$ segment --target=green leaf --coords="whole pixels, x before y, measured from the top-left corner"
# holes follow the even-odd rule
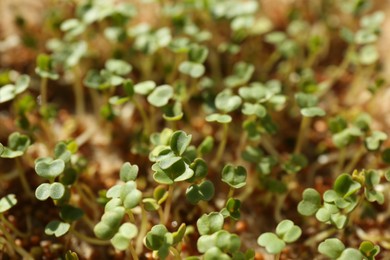
[[[183,131],[177,131],[173,133],[170,140],[170,146],[172,150],[175,154],[180,156],[181,155],[183,154],[191,142],[192,136],[193,135],[188,135]]]
[[[232,121],[232,116],[223,114],[215,113],[207,116],[205,117],[206,121],[211,122],[217,121],[216,122],[224,124],[229,123]]]
[[[383,162],[387,163],[385,164],[390,164],[390,148],[387,148],[383,150],[382,153],[382,158]],[[1,156],[1,151],[0,154]]]
[[[198,185],[194,184],[187,188],[186,193],[186,197],[188,201],[192,204],[197,204],[200,200],[207,201],[211,200],[213,197],[215,192],[213,183],[207,180]]]
[[[301,114],[306,117],[310,117],[323,116],[326,114],[324,110],[318,107],[307,107],[309,108],[305,108],[301,109]]]
[[[156,107],[161,107],[167,105],[169,101],[173,96],[173,88],[169,85],[163,85],[154,89],[152,93],[148,95],[147,99],[149,103]]]
[[[240,188],[246,185],[246,183],[247,173],[245,168],[241,166],[234,167],[233,165],[228,164],[223,168],[222,173],[222,181],[226,183],[230,186],[236,189]]]
[[[304,155],[300,154],[292,154],[288,160],[288,161],[283,164],[282,167],[283,169],[289,173],[296,173],[300,171],[307,166],[308,162],[307,158]]]
[[[190,46],[190,49],[188,55],[189,61],[196,63],[204,63],[204,62],[206,59],[208,54],[208,50],[206,47],[197,45],[198,44],[194,44]]]
[[[242,101],[240,97],[236,95],[233,95],[231,90],[228,89],[221,92],[217,95],[215,100],[215,104],[217,108],[225,113],[227,113],[231,112],[235,110],[240,106]]]
[[[130,223],[125,223],[120,226],[120,227],[118,231],[111,240],[111,242],[116,249],[121,250],[125,250],[128,248],[131,241],[138,233],[138,229],[137,228],[134,224]]]
[[[378,255],[380,251],[380,247],[378,245],[374,245],[372,242],[368,241],[364,241],[360,244],[359,249],[359,251],[366,257],[370,260],[374,260],[376,255]]]
[[[189,61],[183,61],[179,66],[179,71],[184,74],[191,76],[193,78],[198,78],[202,76],[205,72],[205,68],[203,64],[201,64]]]
[[[62,198],[65,194],[65,186],[62,184],[58,182],[51,183],[53,184],[44,183],[38,186],[35,192],[35,195],[38,200],[45,200],[50,197],[54,200],[58,200]]]
[[[105,240],[111,239],[115,234],[119,228],[121,222],[125,214],[125,209],[122,207],[116,207],[111,210],[104,213],[100,222],[96,225],[95,224],[94,231],[95,235],[99,238]]]
[[[378,61],[379,59],[379,54],[377,48],[374,44],[370,44],[364,46],[359,50],[358,57],[361,64],[366,65],[370,65]]]
[[[125,182],[130,181],[135,181],[137,177],[139,169],[137,165],[132,165],[128,162],[127,162],[123,164],[120,170],[120,179]]]
[[[161,206],[157,203],[156,199],[152,198],[146,198],[142,200],[143,205],[146,211],[155,211],[159,209],[160,207]]]
[[[208,171],[208,167],[206,163],[203,159],[199,158],[197,158],[191,163],[190,168],[194,171],[194,175],[189,179],[187,180],[190,182],[195,182],[195,181],[203,179],[205,177],[206,177]]]
[[[105,64],[105,68],[109,71],[115,74],[124,76],[125,75],[131,72],[132,68],[132,66],[126,62],[122,60],[114,59],[108,59]]]
[[[352,248],[348,248],[344,250],[337,260],[343,260],[360,259],[364,259],[362,254],[359,250]]]
[[[233,88],[246,84],[251,78],[255,70],[255,69],[254,65],[243,62],[239,62],[234,65],[233,71],[233,75],[228,76],[224,81],[225,85],[229,88]]]
[[[38,160],[35,165],[35,170],[39,176],[40,176],[47,179],[53,179],[60,175],[63,172],[65,168],[65,164],[63,160],[62,159],[58,159],[54,160],[50,158],[44,158],[44,160]]]
[[[204,257],[205,260],[230,260],[231,258],[231,257],[222,251],[217,247],[212,247],[205,252]]]
[[[74,207],[70,205],[64,205],[60,210],[60,216],[64,221],[68,222],[72,222],[77,220],[81,218],[84,214],[83,210],[77,207]]]
[[[231,198],[226,202],[226,209],[229,214],[229,215],[232,219],[236,220],[240,219],[241,214],[240,213],[241,201],[237,199]]]
[[[197,221],[197,227],[200,235],[207,235],[212,234],[222,229],[223,228],[224,218],[222,214],[217,212],[213,212],[209,214],[203,214]]]
[[[182,223],[178,229],[177,231],[172,234],[173,238],[173,242],[172,245],[176,245],[182,241],[186,231],[186,224],[184,223]]]
[[[362,185],[358,182],[353,180],[351,176],[348,174],[342,174],[335,180],[333,188],[335,191],[345,198],[346,198],[359,191]]]
[[[265,107],[259,104],[253,104],[245,102],[243,105],[242,112],[243,114],[248,115],[255,115],[260,118],[263,118],[267,113]]]
[[[153,226],[151,230],[147,233],[145,240],[145,244],[147,248],[154,250],[158,250],[166,244],[166,235],[168,232],[167,228],[163,225],[162,224],[158,224],[158,225]]]
[[[57,143],[54,150],[54,154],[56,159],[60,159],[64,161],[65,163],[69,161],[71,157],[71,153],[67,148],[67,147],[66,143],[62,142],[58,142],[60,143]]]
[[[387,138],[388,137],[386,133],[379,131],[374,131],[370,137],[365,138],[365,145],[368,151],[375,151],[379,149],[383,141],[385,141]]]
[[[286,245],[286,243],[273,233],[269,232],[268,232],[259,236],[257,243],[261,246],[265,247],[266,251],[270,254],[277,254],[281,252],[284,248]]]
[[[156,83],[153,81],[143,81],[145,82],[141,82],[134,85],[134,90],[137,94],[146,95],[150,94],[156,87]]]
[[[3,213],[7,211],[11,208],[17,204],[17,200],[15,195],[13,194],[8,194],[0,199],[0,213]]]
[[[276,230],[276,234],[281,238],[287,243],[291,243],[294,242],[301,236],[302,230],[290,220],[283,220],[277,225]]]
[[[332,259],[337,259],[342,253],[345,249],[345,247],[344,245],[339,239],[335,238],[329,238],[331,239],[326,239],[324,242],[320,243],[318,247],[318,251],[322,254]]]
[[[62,236],[68,232],[70,228],[70,224],[58,221],[52,221],[48,223],[45,228],[45,234],[50,235],[54,235],[57,237],[58,237]]]

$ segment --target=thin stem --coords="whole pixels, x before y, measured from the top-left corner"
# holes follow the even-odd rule
[[[10,244],[15,251],[25,259],[31,260],[33,259],[31,255],[21,247],[16,244],[13,237],[11,235],[3,226],[3,225],[0,224],[0,230],[6,238],[6,239]]]
[[[100,246],[110,245],[111,244],[110,241],[101,240],[96,238],[90,237],[73,229],[70,232],[75,236],[80,239],[90,244]]]
[[[47,95],[48,97],[47,90],[47,85],[48,79],[46,77],[42,77],[41,80],[40,88],[41,96],[40,94],[41,107],[45,109],[47,106]]]
[[[13,224],[8,221],[6,217],[2,214],[0,214],[0,218],[4,225],[5,226],[8,228],[19,237],[20,237],[24,238],[30,236],[27,234],[22,232],[16,228]]]
[[[149,135],[150,133],[151,128],[149,122],[148,117],[144,108],[136,98],[134,98],[132,99],[135,106],[139,112],[141,116],[144,128],[144,131],[145,135]]]
[[[276,158],[279,158],[279,154],[275,147],[273,145],[267,137],[268,136],[262,136],[261,139],[261,144],[264,149],[271,155]]]
[[[227,197],[227,201],[231,198],[233,198],[234,193],[235,189],[232,187],[230,187]]]
[[[137,254],[132,244],[132,242],[130,242],[129,246],[129,250],[133,260],[137,260],[139,259]]]
[[[301,121],[298,137],[295,148],[294,149],[294,154],[298,154],[300,153],[303,146],[307,129],[310,124],[310,117],[303,117]]]
[[[344,168],[343,172],[349,173],[354,169],[356,165],[364,154],[365,153],[365,149],[362,145],[357,152],[355,152],[354,156],[352,158],[345,168]]]
[[[136,243],[136,252],[139,254],[141,254],[143,250],[143,239],[145,236],[147,230],[148,222],[146,211],[142,202],[141,203],[140,205],[141,209],[141,225],[140,229]]]
[[[278,253],[274,256],[274,258],[275,260],[279,260],[281,255],[281,252],[280,252]]]
[[[175,260],[181,260],[182,258],[180,257],[180,253],[175,247],[171,246],[170,249],[171,252],[174,257]]]
[[[304,245],[310,246],[314,246],[315,245],[320,241],[322,241],[337,232],[337,229],[335,228],[332,228],[328,229],[316,234],[308,239],[304,242]]]
[[[229,124],[225,124],[227,123],[223,124],[223,129],[222,138],[219,144],[219,145],[216,156],[215,161],[215,166],[218,166],[219,163],[222,158],[222,156],[225,150],[225,148],[227,141],[228,136]]]
[[[20,158],[16,158],[16,164],[18,169],[19,177],[20,181],[24,191],[27,195],[30,198],[34,198],[33,193],[29,185],[25,175],[25,171],[23,166],[22,165]]]
[[[132,213],[131,209],[127,209],[129,210],[126,210],[126,212],[129,218],[132,223],[135,223],[135,220],[133,212]]]
[[[337,176],[341,173],[340,172],[343,168],[345,162],[346,156],[346,149],[344,146],[340,151],[339,158],[338,156],[338,161],[336,169],[334,173],[335,176]]]
[[[73,85],[75,98],[75,103],[76,109],[75,107],[76,113],[76,115],[81,116],[85,114],[85,108],[84,95],[83,86],[81,83],[81,73],[79,67],[75,67],[74,69],[74,73],[75,81]]]
[[[167,225],[169,218],[171,208],[173,197],[174,188],[174,184],[170,184],[172,185],[169,185],[168,193],[168,197],[166,203],[165,201],[164,216],[163,221],[164,225]]]

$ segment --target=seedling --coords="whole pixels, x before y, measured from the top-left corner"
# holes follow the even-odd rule
[[[268,232],[263,234],[258,238],[257,243],[261,246],[265,247],[265,248],[268,253],[276,255],[275,259],[279,259],[281,251],[286,247],[286,243],[292,243],[299,239],[302,233],[302,230],[290,220],[283,220],[277,225],[275,233]]]

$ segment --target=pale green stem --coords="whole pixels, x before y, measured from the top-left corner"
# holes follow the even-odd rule
[[[180,253],[175,247],[171,246],[170,249],[171,252],[174,257],[175,260],[181,260],[182,258],[180,257]]]
[[[332,235],[337,232],[337,229],[335,228],[331,228],[326,230],[325,230],[312,236],[304,242],[304,245],[310,246],[311,247],[317,244],[319,243],[317,242],[323,241],[327,238],[331,236]]]
[[[350,161],[344,169],[343,172],[350,173],[354,168],[364,154],[365,152],[365,148],[362,146],[361,146],[358,151],[356,151],[354,155]]]
[[[110,241],[102,240],[95,238],[87,236],[84,234],[77,231],[73,229],[69,232],[71,233],[76,237],[92,245],[103,246],[109,245],[111,244]]]
[[[133,260],[137,260],[139,259],[137,254],[132,244],[132,241],[130,241],[129,248],[129,250]]]
[[[135,106],[139,112],[141,116],[144,128],[144,131],[145,135],[149,135],[151,129],[148,117],[144,108],[136,98],[134,98],[132,99]]]
[[[279,158],[279,154],[275,147],[273,145],[267,137],[268,136],[262,136],[261,139],[261,144],[262,146],[267,152],[269,154],[276,158]]]
[[[223,129],[222,138],[219,144],[219,145],[215,159],[214,164],[216,166],[218,166],[225,150],[226,145],[228,137],[229,124],[225,124],[227,123],[223,124]]]
[[[47,85],[48,79],[46,77],[42,77],[41,79],[40,92],[41,100],[40,98],[41,103],[41,107],[45,109],[47,106],[47,95],[48,97],[47,90]]]
[[[24,258],[22,259],[33,260],[32,256],[26,251],[21,247],[16,244],[13,237],[11,235],[0,223],[0,230],[6,238],[6,239],[11,245],[16,252]]]
[[[16,158],[16,163],[19,175],[19,178],[21,182],[21,184],[25,193],[26,193],[29,198],[33,198],[34,196],[34,195],[29,185],[25,175],[25,171],[23,166],[22,165],[20,158]]]
[[[126,210],[126,212],[130,220],[130,222],[135,223],[135,220],[133,212],[132,213],[131,209],[127,209],[129,210]]]
[[[165,201],[164,215],[163,224],[166,225],[167,225],[169,218],[170,213],[173,199],[174,185],[175,184],[170,184],[172,185],[169,185],[168,193],[168,197],[166,203]]]
[[[81,116],[85,114],[85,108],[84,95],[83,86],[81,82],[81,73],[80,68],[76,67],[74,69],[74,73],[75,81],[73,85],[74,91],[76,111],[76,115]]]
[[[6,226],[8,228],[19,237],[20,237],[24,238],[30,236],[27,234],[22,232],[16,228],[13,224],[8,221],[6,217],[2,214],[0,214],[1,223],[2,221],[5,227]]]
[[[144,207],[143,203],[140,204],[141,210],[141,225],[140,229],[136,243],[136,250],[137,254],[141,254],[143,250],[143,239],[145,236],[147,229],[148,223],[146,211]]]
[[[310,124],[310,117],[303,117],[301,121],[298,137],[295,148],[294,149],[294,154],[298,154],[300,153],[303,146],[305,140],[305,136],[308,128]]]
[[[274,260],[279,260],[281,255],[281,252],[277,253],[274,257]]]
[[[344,147],[342,148],[341,148],[336,169],[333,175],[334,175],[334,177],[339,175],[340,174],[342,173],[340,172],[343,168],[345,162],[346,156],[346,148]]]

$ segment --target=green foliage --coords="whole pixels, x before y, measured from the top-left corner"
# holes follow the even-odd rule
[[[236,189],[244,187],[246,184],[247,173],[245,168],[241,166],[236,167],[232,165],[228,164],[223,168],[222,173],[222,181],[226,183],[231,187],[235,188]]]
[[[30,76],[26,75],[21,75],[15,80],[14,84],[7,84],[3,86],[0,87],[0,103],[4,103],[14,99],[15,97],[25,91],[28,87],[30,83]]]
[[[257,243],[261,246],[265,247],[266,251],[271,254],[278,254],[283,250],[287,243],[292,243],[299,239],[302,233],[302,230],[290,220],[283,220],[277,225],[276,229],[276,233],[267,232],[259,236]]]
[[[17,200],[15,195],[13,194],[8,194],[0,199],[0,214],[1,214],[7,211],[11,208],[17,204]]]

